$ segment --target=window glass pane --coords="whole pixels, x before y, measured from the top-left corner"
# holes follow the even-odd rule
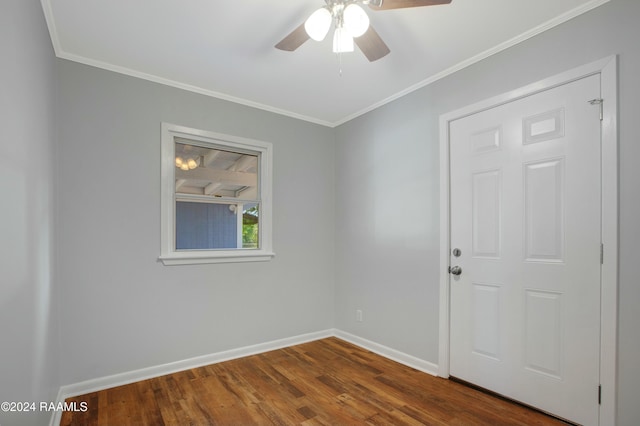
[[[176,250],[221,249],[237,248],[238,223],[235,206],[231,204],[218,204],[194,202],[176,202]]]
[[[220,149],[203,147],[189,143],[189,140],[181,140],[175,144],[176,182],[176,194],[195,194],[215,197],[236,198],[246,200],[258,200],[258,156],[254,154],[249,154]]]
[[[259,248],[259,204],[245,204],[243,208],[242,244],[242,248]]]
[[[175,211],[176,225],[176,250],[197,250],[259,248],[259,224],[258,155],[214,147],[207,147],[186,139],[176,138],[175,149],[176,207]]]

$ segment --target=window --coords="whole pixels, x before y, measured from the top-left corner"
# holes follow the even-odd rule
[[[272,147],[270,143],[231,136],[164,123],[162,127],[161,166],[162,191],[161,196],[161,221],[162,227],[160,260],[166,265],[231,262],[262,261],[270,260],[274,255],[271,248],[271,185]]]

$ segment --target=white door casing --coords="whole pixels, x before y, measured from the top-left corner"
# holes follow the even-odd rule
[[[588,100],[602,97],[614,102],[615,86],[609,81],[616,61],[610,58],[441,117],[443,133],[443,209],[447,217],[442,219],[440,376],[453,375],[575,421],[588,424],[615,424],[615,298],[606,292],[616,291],[615,249],[605,251],[610,263],[602,265],[602,312],[600,316],[600,241],[607,247],[617,240],[617,202],[610,192],[616,187],[615,152],[615,123],[609,110],[604,114],[602,162],[600,158],[600,106],[587,104]],[[446,269],[455,263],[462,267],[462,275],[451,279]],[[598,404],[598,384],[605,383],[601,410]],[[461,248],[462,256],[449,258],[450,249]],[[606,75],[601,96],[600,79],[607,65]]]

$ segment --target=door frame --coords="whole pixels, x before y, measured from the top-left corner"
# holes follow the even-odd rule
[[[438,376],[448,378],[450,373],[449,359],[450,351],[450,275],[448,271],[450,255],[450,185],[449,126],[452,121],[556,87],[596,74],[601,75],[602,119],[601,134],[602,242],[604,246],[604,259],[601,270],[601,308],[600,369],[601,401],[599,413],[599,421],[601,425],[616,425],[617,347],[618,262],[618,143],[617,120],[617,55],[608,57],[570,70],[523,87],[467,106],[440,116],[440,210],[439,349]]]

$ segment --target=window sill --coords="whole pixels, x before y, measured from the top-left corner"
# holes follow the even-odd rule
[[[259,262],[270,261],[275,255],[275,253],[261,250],[256,250],[249,252],[220,252],[213,255],[209,252],[204,253],[190,252],[178,252],[165,255],[161,255],[158,259],[166,266],[179,265],[202,264],[229,263],[252,262]]]

